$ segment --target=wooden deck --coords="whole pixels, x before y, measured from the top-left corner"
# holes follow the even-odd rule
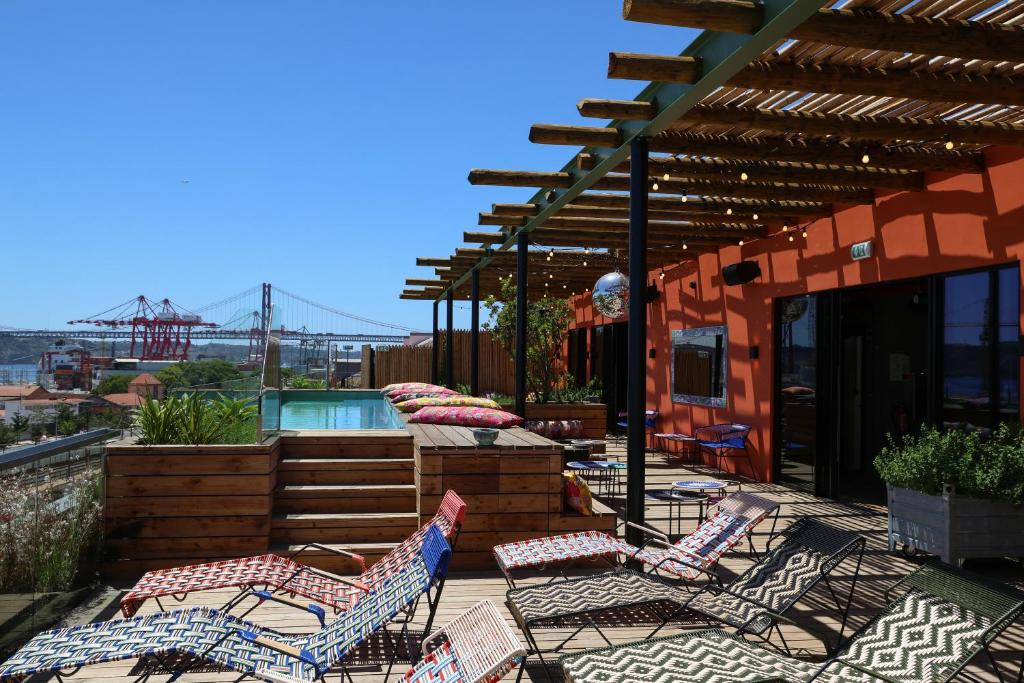
[[[851,617],[855,628],[880,609],[884,588],[912,569],[915,563],[886,551],[886,523],[883,509],[842,504],[775,486],[750,483],[742,489],[771,497],[781,503],[780,527],[798,517],[810,515],[840,527],[855,530],[869,540]],[[442,624],[480,599],[491,599],[504,610],[505,581],[497,572],[453,574],[445,586],[436,623]],[[824,590],[814,590],[791,614],[802,628],[787,627],[785,633],[790,645],[810,657],[819,656],[824,652],[820,642],[801,629],[808,628],[835,637],[836,620],[827,607],[829,598]],[[316,621],[308,614],[279,606],[263,606],[250,616],[262,624],[286,632],[302,632],[316,629]],[[1012,665],[1015,674],[1024,650],[1024,625],[1016,624],[996,643],[997,658],[1006,673]],[[82,670],[74,680],[87,683],[123,678],[139,671],[137,663],[133,661],[92,666]],[[649,488],[665,488],[673,481],[694,474],[682,468],[665,466],[663,457],[651,454],[646,482]],[[1024,588],[1024,573],[1019,564],[1005,562],[974,563],[975,570]],[[351,670],[354,679],[360,683],[384,681],[382,666],[373,662],[369,652],[364,652]],[[205,593],[190,595],[182,605],[218,605],[227,600],[231,593]],[[744,570],[751,560],[743,552],[727,556],[723,564],[726,575]],[[667,531],[667,508],[658,503],[647,508],[648,522]],[[206,672],[186,675],[182,681],[229,681],[236,677],[228,673]],[[969,672],[984,681],[997,681],[987,663],[979,659],[970,668]],[[646,629],[619,629],[614,632],[615,642],[625,642],[645,636]],[[848,587],[852,565],[847,564],[838,571],[841,580],[835,584],[837,590]],[[597,635],[583,634],[573,644],[582,647],[600,646]],[[535,663],[527,667],[528,679],[535,681],[545,681],[543,671]],[[562,632],[542,631],[542,644],[555,643]],[[768,525],[762,525],[754,542],[762,546]],[[610,444],[611,457],[622,457],[621,445]],[[621,510],[623,500],[616,498],[605,501]],[[142,613],[157,609],[154,602],[143,606]],[[114,616],[116,607],[112,604],[104,616]],[[32,679],[39,682],[48,678],[41,676]],[[675,625],[668,632],[681,631]],[[557,672],[552,672],[555,680],[561,678]],[[698,477],[712,474],[699,471]],[[422,613],[416,623],[422,624]]]

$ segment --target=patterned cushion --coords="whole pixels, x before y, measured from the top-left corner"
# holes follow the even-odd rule
[[[427,386],[429,387],[409,388],[397,389],[387,394],[387,398],[394,402],[418,397],[435,396],[446,396],[457,395],[456,391],[443,387]]]
[[[561,439],[579,438],[584,435],[583,421],[578,419],[570,420],[529,420],[526,424],[526,429],[541,436],[554,440]]]
[[[387,394],[393,391],[401,389],[409,389],[411,390],[420,388],[438,386],[424,382],[405,382],[403,383],[393,383],[386,386],[381,389],[381,392]]]
[[[690,634],[655,639],[564,656],[560,660],[567,681],[575,683],[676,683],[680,681],[691,683],[717,683],[762,682],[767,680],[797,683],[809,680],[821,665],[786,657],[772,650],[719,631],[702,631]],[[829,670],[814,681],[824,683],[848,683],[873,681],[877,679],[847,670],[840,676]]]
[[[394,392],[395,395],[389,395],[388,398],[394,405],[403,402],[420,398],[440,398],[458,396],[455,392],[448,390],[435,390],[413,391],[404,390],[400,393]]]
[[[522,425],[522,418],[514,414],[495,409],[471,407],[428,406],[412,414],[410,422],[415,423],[451,425],[469,427],[481,427],[504,428]]]
[[[499,566],[506,575],[511,570],[524,567],[536,567],[579,558],[588,558],[632,553],[635,548],[604,532],[598,531],[584,531],[575,533],[538,538],[495,546],[493,551]]]
[[[593,516],[593,505],[592,496],[589,486],[583,478],[573,472],[565,475],[565,483],[564,488],[566,500],[569,507],[574,510],[585,516]]]
[[[427,397],[415,398],[395,403],[395,408],[402,412],[415,412],[421,408],[431,406],[478,407],[499,410],[500,405],[489,399],[459,395],[449,396]]]

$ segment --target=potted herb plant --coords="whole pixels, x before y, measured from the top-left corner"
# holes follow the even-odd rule
[[[1019,425],[1003,424],[988,436],[959,429],[941,431],[928,427],[917,435],[908,435],[898,442],[892,439],[873,462],[888,488],[889,545],[891,549],[918,550],[937,555],[945,562],[959,566],[967,558],[1024,557],[1024,436]]]

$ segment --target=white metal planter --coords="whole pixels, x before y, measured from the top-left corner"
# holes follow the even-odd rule
[[[888,524],[889,546],[891,550],[901,547],[937,555],[946,563],[959,567],[967,558],[1024,557],[1024,507],[1007,502],[973,498],[957,495],[951,486],[947,486],[939,496],[913,490],[888,486]]]

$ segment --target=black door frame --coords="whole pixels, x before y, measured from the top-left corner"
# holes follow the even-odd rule
[[[842,321],[841,298],[844,293],[878,287],[923,281],[927,283],[929,337],[926,341],[927,390],[931,399],[927,403],[924,418],[924,424],[935,425],[941,421],[943,402],[942,397],[945,277],[988,271],[995,279],[1000,269],[1010,266],[1020,266],[1020,261],[1010,261],[973,268],[850,286],[806,294],[814,297],[817,309],[816,388],[818,399],[816,418],[816,459],[814,465],[814,494],[825,497],[836,497],[839,492],[841,429],[840,381],[843,358],[841,339]],[[780,301],[804,295],[797,294],[773,299],[773,364],[773,420],[772,451],[774,480],[779,480],[781,469],[781,346]],[[992,317],[998,327],[998,314]],[[1021,344],[1024,355],[1024,340]]]

